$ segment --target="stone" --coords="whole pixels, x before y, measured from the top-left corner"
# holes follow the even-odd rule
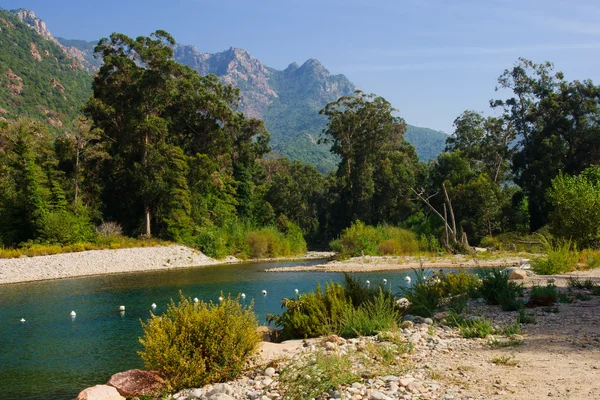
[[[275,369],[273,367],[269,367],[264,371],[264,375],[268,377],[272,377],[275,373]]]
[[[403,317],[403,321],[413,321],[415,317],[412,315],[408,314]]]
[[[430,318],[425,318],[423,321],[424,323],[428,325],[432,325],[433,324],[433,320]]]
[[[235,399],[231,396],[227,394],[223,393],[217,393],[207,397],[207,400],[233,400]]]
[[[341,399],[342,397],[340,391],[336,390],[334,392],[333,390],[332,397],[335,399]]]
[[[402,378],[399,380],[399,384],[404,387],[407,387],[410,383],[414,382],[414,378],[410,377],[405,377],[407,378]]]
[[[514,268],[516,269],[510,269],[509,271],[509,275],[508,279],[511,280],[525,280],[527,277],[527,272],[524,270]]]
[[[92,387],[85,389],[79,393],[76,400],[125,400],[125,398],[119,394],[116,388],[106,385],[97,385]]]
[[[326,350],[335,350],[337,349],[337,345],[334,343],[329,341],[324,343],[324,346]]]
[[[383,377],[382,378],[383,380],[387,382],[394,382],[399,380],[399,378],[395,376],[391,375]]]
[[[188,399],[194,399],[201,398],[203,395],[203,391],[200,389],[195,389],[191,391],[188,397]]]
[[[406,386],[406,389],[410,392],[414,394],[418,394],[421,393],[425,391],[425,389],[420,383],[416,382],[413,381]]]
[[[209,391],[208,391],[206,395],[207,397],[211,397],[218,394],[225,394],[229,396],[233,395],[235,392],[233,388],[229,385],[225,383],[218,383],[212,386],[214,387]]]
[[[114,387],[123,396],[141,396],[146,395],[148,396],[162,391],[165,387],[165,383],[163,379],[159,377],[158,373],[153,371],[145,371],[137,369],[134,369],[112,375],[107,384],[108,385]]]
[[[273,379],[269,377],[266,377],[262,382],[262,386],[265,387],[271,385],[273,383]]]
[[[400,327],[404,329],[412,329],[414,326],[413,322],[408,320],[405,321],[404,320],[400,326]]]
[[[369,398],[371,400],[390,400],[391,398],[380,392],[376,390],[372,390],[370,395]]]

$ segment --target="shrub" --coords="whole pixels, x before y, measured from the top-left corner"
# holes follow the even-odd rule
[[[589,278],[583,281],[579,280],[578,278],[570,277],[568,279],[568,285],[570,288],[581,289],[593,290],[597,285]]]
[[[335,251],[339,253],[340,258],[356,257],[363,254],[370,255],[401,255],[414,253],[418,251],[418,243],[414,234],[407,230],[387,225],[369,226],[360,221],[357,221],[343,231],[339,239],[330,242],[330,247]]]
[[[519,314],[517,317],[517,323],[522,324],[532,324],[536,322],[536,319],[534,315],[526,313],[523,307],[522,306],[519,310]]]
[[[348,307],[342,317],[341,327],[339,331],[340,335],[346,338],[360,336],[370,336],[382,331],[392,329],[397,323],[400,317],[399,311],[395,305],[394,301],[380,289],[379,293],[374,299],[364,303],[358,308]]]
[[[446,319],[449,326],[455,326],[459,328],[461,335],[465,338],[484,338],[495,332],[490,321],[484,318],[471,318],[467,319],[461,316],[451,312]]]
[[[435,275],[440,279],[439,286],[442,290],[443,296],[448,296],[467,295],[474,298],[482,285],[482,281],[474,274],[468,274],[461,270],[459,273],[454,273],[446,274],[442,272]]]
[[[80,242],[87,242],[94,240],[94,233],[93,228],[86,214],[77,214],[64,210],[47,213],[40,234],[39,241],[44,243],[65,245]]]
[[[394,303],[394,296],[391,291],[387,290],[380,285],[367,286],[358,276],[346,273],[344,273],[344,282],[343,284],[346,296],[351,300],[352,304],[356,309],[364,303],[371,301],[371,302],[381,293],[388,298],[390,302]]]
[[[541,238],[547,253],[545,257],[540,257],[533,260],[533,270],[537,273],[543,275],[549,275],[565,273],[572,271],[576,268],[579,256],[574,246],[570,240],[554,240],[543,237]]]
[[[401,288],[401,292],[404,297],[409,300],[410,304],[408,311],[411,314],[418,315],[424,317],[431,317],[439,306],[443,297],[443,292],[439,284],[433,280],[425,280],[422,273],[417,272],[415,281],[413,285],[407,288]]]
[[[508,280],[509,274],[506,270],[492,269],[492,270],[483,274],[480,291],[482,297],[486,300],[487,304],[494,305],[500,305],[504,311],[515,311],[519,309],[521,305],[516,296],[521,296],[523,292],[523,288],[516,283]]]
[[[536,286],[532,287],[530,295],[530,299],[534,301],[537,299],[551,299],[555,303],[558,299],[558,294],[557,289],[555,285],[547,285],[545,286]]]
[[[351,302],[346,296],[344,287],[335,283],[327,283],[324,292],[319,284],[315,291],[300,295],[297,299],[284,299],[282,305],[286,308],[281,315],[267,315],[267,321],[275,323],[276,326],[281,327],[281,340],[317,337],[338,332],[341,326],[343,317],[352,306]]]
[[[502,250],[502,242],[498,239],[494,237],[490,236],[486,236],[481,239],[481,240],[479,244],[480,247],[482,247],[494,250]]]
[[[206,303],[202,302],[194,303],[180,294],[180,299],[177,304],[172,300],[164,314],[160,316],[153,315],[147,323],[142,322],[144,337],[139,339],[145,349],[139,353],[148,369],[158,370],[165,379],[169,390],[173,391],[188,387],[200,387],[208,383],[235,379],[242,370],[248,357],[255,349],[259,341],[256,318],[251,308],[242,306],[237,299],[226,298],[219,304]]]

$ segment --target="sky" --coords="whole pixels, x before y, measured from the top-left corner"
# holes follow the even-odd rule
[[[33,10],[55,36],[71,39],[96,40],[117,31],[132,37],[145,36],[158,29],[167,30],[180,44],[193,44],[199,51],[213,53],[225,50],[232,46],[245,49],[267,66],[282,70],[293,62],[302,63],[310,58],[318,59],[333,74],[344,74],[361,90],[387,98],[408,123],[452,133],[454,119],[467,109],[493,114],[489,107],[489,99],[506,97],[507,93],[495,92],[497,78],[521,56],[536,62],[550,61],[570,80],[592,79],[597,85],[600,79],[600,3],[596,0],[331,0],[169,0],[98,0],[0,0],[0,7],[6,9],[25,8]]]

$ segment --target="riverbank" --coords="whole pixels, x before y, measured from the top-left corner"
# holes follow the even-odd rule
[[[480,259],[465,255],[431,256],[370,256],[356,257],[341,261],[332,261],[322,264],[317,265],[267,269],[266,272],[288,272],[309,271],[332,272],[366,272],[400,270],[407,270],[425,268],[433,268],[437,269],[442,268],[471,268],[512,267],[516,267],[528,262],[531,254],[513,255],[501,256],[491,259]]]
[[[345,339],[335,336],[278,343],[262,343],[256,360],[243,376],[234,381],[181,391],[171,397],[178,400],[280,399],[319,388],[328,388],[309,396],[320,400],[344,398],[354,400],[428,399],[432,400],[505,399],[513,400],[558,398],[565,399],[600,399],[600,385],[597,361],[600,354],[600,296],[594,296],[589,290],[569,288],[564,282],[557,282],[560,291],[573,297],[573,303],[557,303],[551,307],[528,308],[529,323],[516,324],[518,312],[504,312],[497,306],[486,305],[481,299],[469,300],[465,315],[489,319],[497,331],[487,338],[463,338],[459,329],[446,325],[444,313],[439,313],[432,319],[406,318],[401,328],[372,337]],[[585,271],[580,278],[593,277],[596,271]]]
[[[245,262],[234,257],[228,257],[222,260],[215,260],[192,248],[180,245],[145,247],[108,250],[94,250],[43,256],[25,257],[6,259],[0,259],[0,285],[7,284],[55,279],[122,273],[184,268]],[[325,252],[310,252],[301,256],[284,258],[288,260],[299,260],[326,258],[330,257],[333,253]],[[284,259],[274,259],[246,260],[254,262],[264,262],[284,260]]]

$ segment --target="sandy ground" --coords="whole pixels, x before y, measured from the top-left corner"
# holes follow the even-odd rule
[[[488,260],[475,258],[462,255],[435,257],[426,257],[406,256],[402,257],[392,256],[372,256],[356,257],[341,261],[332,261],[318,265],[268,269],[267,272],[286,272],[309,271],[334,272],[366,272],[392,270],[404,270],[424,268],[466,268],[489,267],[499,267],[518,266],[528,261],[529,254],[525,254],[521,256],[517,255]]]
[[[215,260],[194,249],[179,245],[168,246],[146,247],[110,250],[98,250],[43,256],[0,259],[0,284],[4,284],[83,276],[143,271],[205,266],[217,264],[242,262],[234,257],[228,257],[223,260]],[[310,252],[296,259],[315,259],[331,257],[332,253],[318,252]],[[252,261],[273,261],[285,259],[261,259]]]

